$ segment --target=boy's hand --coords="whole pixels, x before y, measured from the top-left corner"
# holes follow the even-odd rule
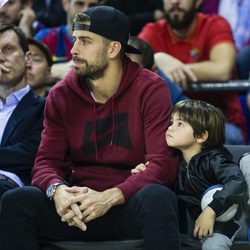
[[[200,239],[207,236],[207,235],[211,236],[213,233],[213,229],[216,215],[213,209],[208,206],[208,207],[204,209],[202,213],[200,214],[195,223],[195,227],[193,233],[194,237],[198,237]]]
[[[142,172],[146,169],[146,167],[149,163],[150,162],[146,162],[145,164],[142,163],[137,165],[134,169],[131,170],[131,174],[136,174]]]

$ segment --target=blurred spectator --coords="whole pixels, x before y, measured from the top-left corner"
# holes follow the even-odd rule
[[[250,10],[250,1],[248,0],[220,0],[218,13],[226,19],[230,24],[231,28],[233,32],[236,48],[239,50],[245,46],[250,44],[250,20],[249,16]]]
[[[56,27],[61,25],[66,24],[66,14],[63,8],[62,1],[63,0],[33,0],[33,4],[32,7],[36,14],[36,21],[34,25],[35,30],[39,30],[43,28]]]
[[[162,0],[125,0],[127,1],[121,0],[104,0],[104,3],[122,11],[123,12],[128,16],[130,20],[131,32],[132,35],[137,35],[141,30],[144,25],[149,22],[153,22],[159,19],[164,18],[164,13],[162,4]]]
[[[149,43],[137,37],[133,36],[131,36],[128,43],[132,46],[138,49],[143,53],[141,54],[136,54],[126,53],[127,55],[132,61],[136,62],[141,65],[145,68],[149,70],[154,71],[160,75],[166,82],[169,88],[171,96],[172,104],[174,104],[178,102],[179,101],[186,99],[186,98],[183,94],[183,93],[182,89],[167,77],[160,70],[155,67],[154,62],[154,54],[152,49]]]
[[[220,0],[218,12],[222,16],[227,19],[232,29],[236,46],[238,51],[237,58],[237,71],[239,79],[250,79],[250,20],[249,16],[250,10],[250,0]],[[250,92],[246,93],[242,93],[240,97],[242,106],[245,116],[247,120],[248,136],[248,141],[250,141]]]
[[[157,67],[163,71],[169,78],[186,90],[191,82],[228,81],[232,77],[232,72],[235,66],[236,54],[231,30],[224,18],[216,15],[207,15],[196,12],[202,2],[201,0],[181,0],[176,1],[164,0],[164,5],[166,16],[166,20],[159,20],[158,22],[147,24],[139,35],[143,39],[147,40],[151,45],[155,53],[155,60]],[[196,92],[187,94],[192,98],[204,100],[222,109],[227,120],[226,131],[227,144],[242,144],[246,135],[245,121],[237,94],[236,92],[222,92],[212,93]]]
[[[81,12],[91,7],[99,4],[100,0],[62,0],[63,7],[67,14],[67,24],[59,27],[55,28],[42,29],[41,31],[36,34],[35,38],[45,44],[50,50],[53,56],[53,62],[58,64],[54,64],[51,69],[52,77],[60,79],[63,79],[72,67],[71,55],[70,51],[73,46],[72,30],[72,26],[74,18],[76,13]]]
[[[31,51],[32,55],[32,61],[31,65],[27,68],[27,82],[36,93],[40,96],[47,96],[48,92],[48,86],[51,80],[50,75],[51,77],[51,67],[53,63],[51,54],[49,50],[45,45],[38,41],[32,38],[28,39],[29,50]]]
[[[226,18],[230,25],[233,32],[235,42],[238,53],[237,59],[238,75],[240,79],[249,79],[250,65],[250,20],[249,16],[250,10],[250,0],[220,0],[219,9],[219,14]]]
[[[33,36],[33,30],[32,25],[36,18],[35,13],[32,8],[32,0],[10,0],[0,8],[0,23],[3,24],[12,24],[17,26],[20,27],[27,37],[29,37]]]
[[[220,0],[203,0],[202,2],[201,9],[200,7],[201,12],[208,14],[216,13],[218,12],[218,8]]]

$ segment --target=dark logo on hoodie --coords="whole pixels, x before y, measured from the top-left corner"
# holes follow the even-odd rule
[[[106,145],[111,144],[119,146],[129,150],[133,149],[130,137],[128,126],[128,113],[123,113],[119,114],[116,114],[107,118],[94,121],[87,121],[86,126],[83,144],[84,148],[84,153],[85,157],[89,156],[96,153],[96,150],[99,150],[105,147]]]

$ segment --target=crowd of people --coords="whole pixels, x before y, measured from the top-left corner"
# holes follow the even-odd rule
[[[239,220],[247,213],[248,183],[244,178],[249,174],[247,168],[240,169],[224,146],[249,144],[250,104],[250,92],[226,91],[190,91],[191,83],[214,82],[227,82],[231,80],[249,80],[250,64],[250,22],[247,15],[250,5],[247,0],[234,1],[178,0],[137,1],[85,0],[38,1],[34,0],[8,0],[0,9],[0,249],[13,250],[40,249],[40,238],[52,240],[100,240],[144,238],[145,250],[181,249],[180,226],[189,213],[194,223],[193,237],[201,241],[203,250],[219,249],[229,250],[235,238],[246,234],[247,221]],[[203,193],[210,187],[222,183],[223,189],[217,192],[209,206],[202,211],[200,205]],[[215,218],[222,214],[234,203],[239,205],[239,211],[233,219],[223,223],[217,222]]]

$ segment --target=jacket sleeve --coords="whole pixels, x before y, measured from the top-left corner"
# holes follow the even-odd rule
[[[133,194],[146,185],[152,183],[154,183],[171,186],[175,180],[178,163],[178,158],[166,144],[165,139],[165,133],[169,124],[171,107],[171,100],[169,92],[165,82],[161,78],[157,77],[155,80],[160,82],[160,84],[155,84],[152,82],[142,95],[141,106],[141,114],[143,121],[143,125],[142,129],[144,130],[144,144],[146,145],[145,162],[149,162],[145,171],[128,177],[125,181],[117,186],[122,192],[127,201]]]
[[[37,109],[36,114],[32,115],[32,118],[28,118],[30,120],[21,124],[14,133],[18,133],[17,137],[13,134],[8,145],[0,147],[0,169],[12,172],[18,175],[21,175],[29,173],[30,178],[30,173],[32,168],[34,164],[35,157],[40,143],[41,138],[41,134],[43,127],[43,114],[44,102],[42,101]],[[22,126],[24,127],[20,128]]]
[[[64,182],[66,177],[67,169],[69,168],[70,162],[67,157],[68,153],[68,146],[63,125],[64,123],[54,99],[53,92],[53,88],[47,98],[44,115],[44,129],[42,133],[41,141],[37,155],[32,173],[32,185],[37,186],[44,190],[45,190],[52,184],[56,182]]]
[[[219,183],[223,183],[223,188],[221,191],[217,191],[214,195],[214,199],[209,205],[215,212],[217,216],[221,215],[222,213],[235,203],[241,203],[246,198],[247,190],[247,185],[245,180],[238,165],[229,160],[221,154],[216,154],[210,161],[210,165],[213,168],[215,176]]]

